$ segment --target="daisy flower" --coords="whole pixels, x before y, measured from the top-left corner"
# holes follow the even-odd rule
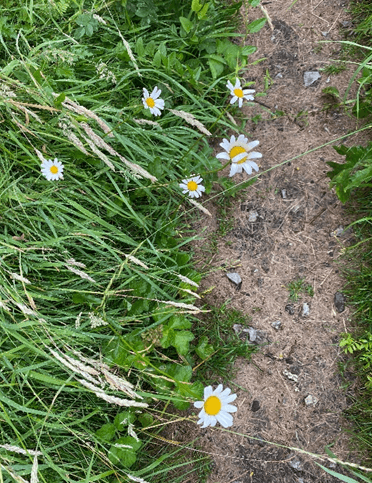
[[[161,111],[159,111],[164,109],[164,100],[162,99],[158,99],[162,91],[155,86],[153,90],[150,95],[146,88],[143,88],[143,99],[142,97],[143,104],[146,109],[150,109],[151,114],[156,115],[154,116],[159,116],[161,115]]]
[[[46,160],[44,159],[41,165],[41,171],[43,175],[48,179],[46,180],[54,180],[63,179],[63,171],[64,167],[62,163],[56,158],[52,161],[53,160]]]
[[[254,101],[254,97],[251,94],[255,93],[255,90],[251,89],[244,89],[244,91],[241,87],[241,83],[239,79],[236,79],[235,85],[233,85],[229,80],[226,85],[226,86],[230,91],[231,95],[233,96],[230,102],[230,104],[231,104],[235,103],[238,99],[239,103],[239,108],[241,108],[243,103],[243,99]]]
[[[205,190],[205,187],[200,183],[204,180],[199,176],[198,176],[191,178],[182,180],[182,183],[178,186],[182,189],[184,194],[188,193],[191,198],[196,198],[200,197]]]
[[[250,142],[248,140],[244,135],[240,135],[236,140],[234,134],[229,141],[225,138],[220,145],[226,152],[219,153],[216,157],[219,159],[231,160],[232,164],[231,163],[230,177],[237,173],[242,173],[243,168],[249,175],[252,174],[252,167],[257,173],[259,169],[258,165],[252,160],[262,157],[262,154],[251,150],[259,144],[258,140]]]
[[[230,394],[231,390],[227,387],[224,391],[222,383],[213,391],[212,385],[204,388],[204,401],[198,401],[193,404],[197,408],[203,408],[199,414],[199,419],[198,424],[203,424],[202,428],[205,428],[209,426],[215,426],[218,421],[225,428],[232,426],[233,422],[233,418],[231,414],[229,414],[237,411],[237,407],[230,404],[232,402],[236,399],[237,395],[235,394]]]

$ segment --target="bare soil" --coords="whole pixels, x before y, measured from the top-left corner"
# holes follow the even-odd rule
[[[326,146],[262,175],[254,185],[241,192],[231,212],[235,227],[224,237],[219,239],[216,254],[209,263],[209,271],[202,283],[201,291],[215,287],[204,301],[217,305],[230,299],[230,306],[252,317],[251,326],[265,332],[269,341],[250,361],[238,360],[238,371],[233,388],[238,395],[236,402],[238,409],[231,432],[218,427],[202,430],[201,447],[213,455],[214,467],[209,482],[264,483],[334,482],[339,480],[325,473],[308,457],[285,448],[273,446],[264,441],[300,448],[310,452],[324,454],[327,444],[340,459],[358,463],[358,456],[353,450],[343,429],[347,426],[342,414],[350,402],[338,366],[344,359],[339,343],[340,333],[348,331],[349,317],[348,309],[339,314],[334,304],[334,294],[343,287],[338,260],[343,247],[353,242],[353,232],[348,232],[336,237],[334,231],[350,222],[341,203],[329,186],[327,161],[344,161],[330,146]],[[340,43],[327,43],[317,47],[319,41],[340,39],[339,29],[342,21],[348,20],[346,0],[298,0],[291,8],[292,0],[273,0],[263,3],[272,21],[273,29],[268,25],[257,34],[249,36],[245,43],[258,46],[257,54],[249,60],[266,59],[246,70],[245,81],[254,80],[256,92],[263,92],[265,76],[272,79],[266,97],[256,98],[274,112],[280,110],[285,114],[271,121],[261,106],[244,106],[243,111],[247,118],[246,131],[251,141],[258,138],[263,156],[260,171],[264,170],[316,147],[341,137],[355,129],[355,119],[338,108],[323,109],[328,100],[322,95],[322,88],[335,85],[343,96],[351,77],[351,70],[333,77],[321,72],[321,79],[308,88],[304,86],[304,71],[318,71],[339,54]],[[194,247],[201,259],[205,258],[211,234],[216,230],[217,223],[215,217],[203,220],[204,239]],[[288,284],[300,277],[312,287],[313,295],[304,291],[296,302],[290,302]],[[262,12],[257,9],[242,9],[244,24],[262,16]],[[226,277],[226,271],[237,271],[243,280],[239,291]],[[343,139],[343,145],[364,144],[362,136]],[[309,394],[319,401],[314,405],[307,406],[304,401]],[[237,183],[250,178],[244,173],[233,178]],[[308,316],[302,315],[304,302],[310,309]],[[205,205],[214,214],[216,209],[211,201]],[[270,324],[281,321],[279,331]],[[351,373],[346,375],[350,382],[352,387],[353,377]],[[262,117],[251,120],[257,113]]]

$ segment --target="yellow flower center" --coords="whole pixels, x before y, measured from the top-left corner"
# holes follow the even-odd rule
[[[232,159],[238,155],[246,151],[243,147],[239,146],[234,146],[230,151],[229,156],[230,154],[230,159]],[[247,157],[245,157],[239,161],[238,162],[237,164],[242,164],[246,161]]]
[[[207,399],[204,403],[204,409],[207,414],[213,416],[219,413],[221,409],[222,404],[219,398],[215,396],[211,396],[207,398]]]
[[[50,172],[53,174],[59,173],[58,172],[58,167],[54,165],[53,164],[50,168]]]
[[[155,101],[150,97],[146,99],[146,102],[149,107],[149,108],[153,108],[155,105]]]
[[[233,91],[235,95],[236,96],[240,98],[243,98],[244,94],[243,95],[243,90],[238,88],[239,89],[234,89],[234,91]]]
[[[194,181],[192,180],[187,183],[187,187],[189,191],[196,191],[198,187],[197,183]]]

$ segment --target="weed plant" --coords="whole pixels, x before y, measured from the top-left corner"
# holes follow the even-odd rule
[[[207,140],[209,131],[223,135],[234,124],[225,116],[226,90],[219,82],[222,76],[236,75],[256,48],[238,46],[230,41],[240,3],[215,0],[209,3],[149,0],[85,1],[64,0],[29,2],[4,0],[0,9],[0,110],[1,116],[0,149],[0,280],[1,360],[0,411],[1,416],[0,459],[1,481],[91,482],[156,481],[165,481],[170,473],[190,464],[182,459],[181,448],[151,445],[164,423],[176,417],[166,412],[170,402],[182,411],[202,395],[203,386],[192,371],[207,356],[194,331],[201,310],[194,305],[200,275],[193,269],[191,257],[184,249],[192,237],[181,237],[179,227],[184,210],[196,209],[181,193],[178,182],[194,173],[202,175],[209,193],[221,166]],[[166,105],[161,118],[155,118],[141,104],[142,89],[158,86]],[[47,181],[40,172],[41,160],[56,158],[64,165],[64,180]],[[206,334],[201,341],[212,343]]]

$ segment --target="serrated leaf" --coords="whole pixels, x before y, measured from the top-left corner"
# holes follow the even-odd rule
[[[187,354],[189,350],[189,342],[193,340],[194,339],[194,335],[189,331],[178,331],[174,333],[174,339],[172,344],[176,349],[179,355],[183,355],[183,356],[187,355]]]
[[[108,424],[105,424],[99,429],[95,432],[96,437],[100,439],[108,442],[112,440],[114,438],[116,430],[115,425],[111,423],[106,423]]]
[[[182,26],[186,33],[189,33],[191,30],[193,26],[193,22],[187,18],[182,16],[180,17],[179,18],[180,22]]]
[[[260,31],[264,26],[266,23],[266,18],[264,17],[256,20],[255,20],[249,24],[248,23],[247,29],[247,33],[256,33]]]
[[[196,348],[195,347],[195,351],[200,358],[204,360],[211,356],[214,352],[214,347],[210,344],[207,336],[204,336],[200,337],[199,342]]]
[[[251,55],[257,51],[257,47],[249,45],[245,45],[247,46],[243,46],[241,50],[241,54],[245,56]]]

